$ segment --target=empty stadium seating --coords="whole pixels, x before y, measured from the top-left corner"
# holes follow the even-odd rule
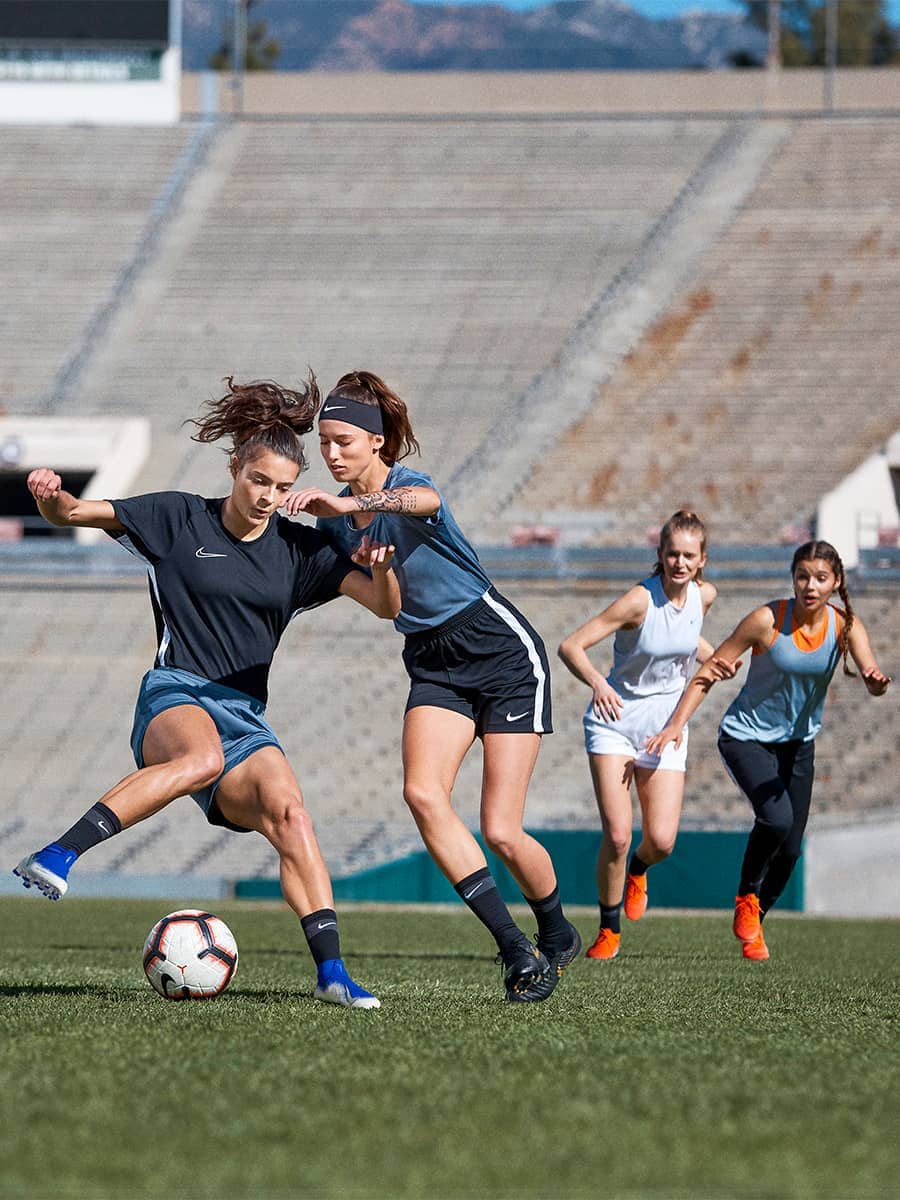
[[[599,387],[591,411],[560,442],[529,480],[527,495],[514,502],[518,521],[530,510],[552,525],[562,477],[567,480],[565,507],[597,512],[597,543],[632,542],[676,507],[687,505],[708,514],[717,542],[779,542],[786,527],[810,522],[820,497],[900,427],[893,314],[900,303],[900,215],[891,198],[900,186],[900,128],[896,121],[859,120],[794,122],[789,135],[742,206],[730,230],[709,249],[699,269],[668,310],[645,333],[607,383]]]
[[[38,414],[55,408],[54,384],[70,359],[80,351],[94,314],[104,305],[134,253],[190,135],[189,125],[172,129],[48,128],[0,126],[0,272],[5,298],[0,319],[4,349],[0,381],[0,406],[12,413]],[[90,413],[89,403],[80,400],[75,411]]]
[[[508,120],[224,122],[208,130],[0,129],[5,353],[0,402],[10,413],[145,414],[153,423],[153,454],[133,490],[177,487],[215,494],[226,486],[220,450],[192,444],[181,422],[217,391],[223,374],[296,380],[310,362],[326,384],[353,365],[381,371],[410,401],[427,469],[444,481],[484,440],[530,381],[553,361],[597,297],[623,271],[725,132],[727,121]],[[502,550],[492,552],[503,588],[543,633],[552,657],[559,639],[644,572],[648,530],[685,501],[709,514],[715,548],[773,542],[808,518],[818,495],[900,426],[893,341],[900,286],[900,230],[894,198],[900,183],[900,123],[873,120],[797,121],[725,235],[708,249],[699,274],[631,351],[590,412],[535,468],[506,523],[565,515],[587,543],[630,548],[608,576],[517,578]],[[0,556],[0,661],[6,699],[0,732],[7,748],[0,856],[10,863],[68,823],[132,766],[127,744],[134,693],[154,651],[149,605],[141,578],[18,575]],[[340,875],[418,848],[418,836],[402,802],[398,740],[406,689],[397,634],[346,600],[302,616],[288,631],[273,671],[270,716],[301,781],[331,868]],[[816,814],[872,811],[894,801],[884,789],[899,767],[892,701],[871,701],[857,680],[836,680],[820,745]],[[263,840],[210,829],[186,799],[92,853],[78,870],[237,876],[275,874],[275,856]],[[526,815],[533,826],[597,826],[579,728],[587,691],[560,667],[554,671],[555,733],[543,747]],[[714,750],[714,730],[732,685],[721,685],[694,720],[685,822],[742,824],[746,805],[724,775]],[[747,551],[708,621],[708,637],[722,637],[746,609],[784,586]],[[872,581],[857,599],[887,668],[898,641],[898,606],[889,584]],[[478,749],[459,776],[458,810],[478,824]],[[328,483],[313,448],[310,481]]]

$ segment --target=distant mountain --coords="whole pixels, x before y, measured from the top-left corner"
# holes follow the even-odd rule
[[[766,37],[737,14],[687,13],[673,19],[650,20],[618,0],[561,0],[519,13],[491,3],[462,6],[450,4],[414,5],[401,0],[259,0],[251,9],[251,22],[265,21],[267,36],[281,45],[275,69],[351,71],[693,69],[728,67],[734,54],[760,62],[766,57]],[[184,0],[184,65],[187,70],[204,70],[225,37],[233,8],[231,0]]]

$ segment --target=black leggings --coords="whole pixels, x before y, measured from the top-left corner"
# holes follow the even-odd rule
[[[729,773],[750,801],[756,818],[749,836],[741,871],[739,894],[758,893],[762,913],[768,911],[783,891],[801,854],[802,841],[808,819],[814,776],[814,740],[773,743],[739,740],[722,731],[718,739],[718,747]]]

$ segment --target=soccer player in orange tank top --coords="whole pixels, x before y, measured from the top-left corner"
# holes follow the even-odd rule
[[[718,745],[727,770],[753,806],[755,818],[744,856],[733,921],[733,932],[740,941],[744,958],[760,961],[769,957],[761,922],[784,889],[799,858],[810,806],[814,771],[814,740],[821,727],[826,692],[839,660],[843,660],[844,673],[853,675],[846,660],[851,656],[870,695],[883,696],[891,680],[877,666],[866,630],[851,606],[842,562],[835,548],[825,541],[810,541],[796,549],[792,563],[793,598],[763,604],[745,617],[694,677],[667,725],[648,742],[648,749],[661,754],[670,742],[680,745],[685,724],[726,666],[739,666],[742,653],[753,652],[748,678],[721,721]],[[835,592],[841,597],[842,610],[829,603]]]

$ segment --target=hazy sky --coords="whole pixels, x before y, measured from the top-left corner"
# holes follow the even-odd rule
[[[718,12],[743,10],[743,5],[737,0],[622,0],[634,9],[652,17],[666,17],[687,11],[705,10]],[[526,9],[536,7],[545,0],[491,0],[512,9]],[[891,20],[900,24],[900,0],[888,0],[888,13]],[[481,3],[485,0],[441,0],[458,4]],[[416,3],[434,3],[438,0],[412,0]]]

